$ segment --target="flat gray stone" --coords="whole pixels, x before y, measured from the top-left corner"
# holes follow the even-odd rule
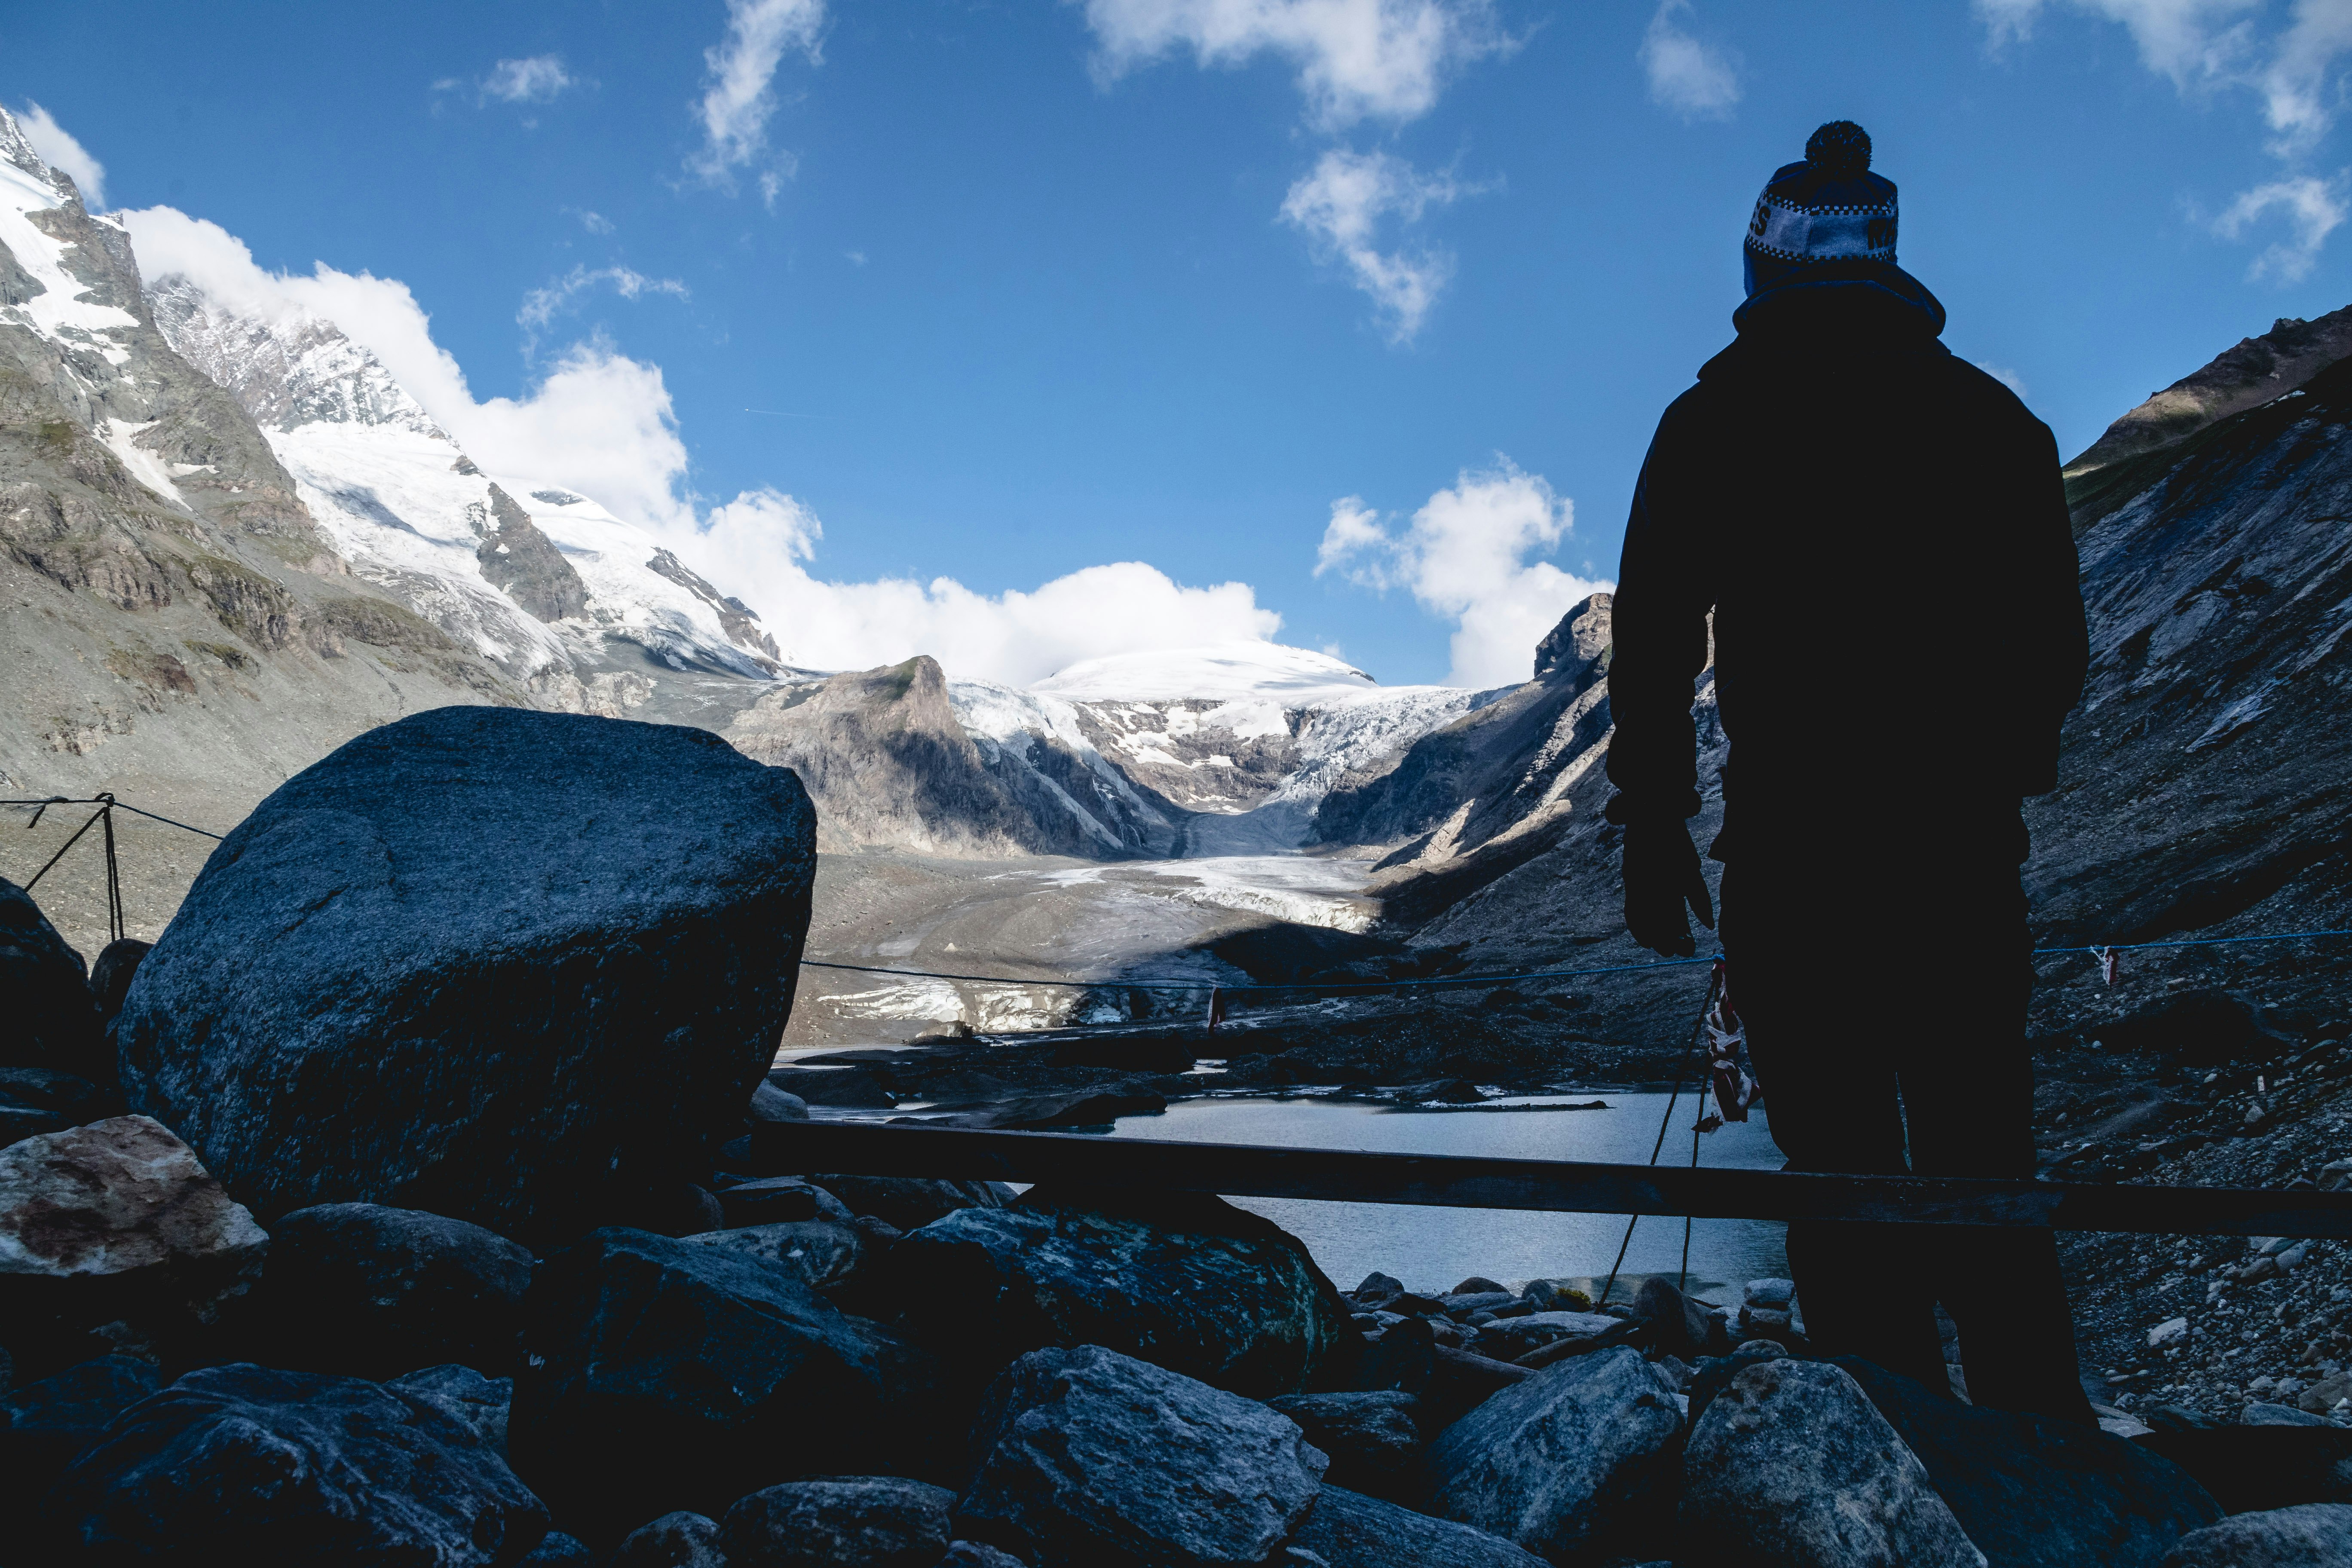
[[[1572,1555],[1628,1552],[1620,1542],[1653,1538],[1666,1528],[1683,1418],[1671,1383],[1635,1352],[1620,1347],[1559,1363],[1491,1395],[1440,1434],[1427,1454],[1428,1511],[1499,1535],[1541,1555],[1564,1560]]]
[[[1437,1518],[1328,1484],[1321,1489],[1311,1512],[1289,1542],[1289,1562],[1306,1566],[1303,1552],[1328,1568],[1385,1568],[1410,1563],[1411,1568],[1541,1568],[1545,1561],[1508,1541],[1473,1527]]]
[[[999,1546],[1042,1568],[1157,1568],[1178,1564],[1263,1563],[1293,1533],[1315,1501],[1328,1461],[1289,1420],[1261,1405],[1100,1346],[1038,1350],[1018,1359],[991,1389],[973,1430],[977,1471],[958,1511],[956,1534]]]
[[[2236,1515],[2183,1536],[2163,1561],[2162,1568],[2352,1568],[2352,1505],[2322,1503]]]
[[[1851,1376],[1832,1364],[1780,1359],[1747,1366],[1709,1404],[1689,1437],[1683,1462],[1685,1487],[1680,1513],[1686,1536],[1701,1557],[1770,1568],[1984,1568],[1985,1561],[1932,1485],[1925,1468]]]

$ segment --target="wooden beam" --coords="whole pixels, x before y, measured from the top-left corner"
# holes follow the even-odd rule
[[[1370,1152],[813,1120],[754,1125],[748,1161],[730,1161],[751,1174],[831,1173],[1063,1184],[1328,1201],[1679,1216],[2048,1226],[2060,1230],[2352,1238],[2352,1194],[1896,1176],[1847,1175]]]

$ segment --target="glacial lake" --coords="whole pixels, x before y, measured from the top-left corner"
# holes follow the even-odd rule
[[[1607,1110],[1520,1110],[1488,1109],[1427,1111],[1320,1099],[1235,1097],[1178,1101],[1160,1113],[1120,1119],[1112,1136],[1398,1152],[1647,1163],[1667,1104],[1667,1094],[1598,1092],[1519,1099],[1507,1103],[1606,1101]],[[1625,1233],[1626,1216],[1244,1197],[1231,1200],[1297,1235],[1339,1289],[1349,1289],[1376,1269],[1418,1290],[1444,1291],[1474,1274],[1507,1283],[1533,1278],[1605,1279]],[[1788,1274],[1782,1224],[1703,1218],[1690,1227],[1691,1288],[1720,1303],[1737,1304],[1738,1282]],[[1635,1226],[1614,1300],[1628,1299],[1626,1277],[1676,1276],[1683,1248],[1684,1221],[1646,1215]],[[1759,1107],[1756,1119],[1699,1137],[1701,1165],[1777,1171],[1782,1163]],[[1696,1101],[1685,1092],[1675,1108],[1659,1163],[1689,1163]]]

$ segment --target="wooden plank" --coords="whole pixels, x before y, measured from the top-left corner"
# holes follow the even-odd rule
[[[2061,1230],[2352,1238],[2352,1194],[1788,1173],[1406,1154],[814,1121],[755,1125],[745,1174],[831,1173],[1055,1183],[1328,1201],[1682,1216],[2048,1226]]]

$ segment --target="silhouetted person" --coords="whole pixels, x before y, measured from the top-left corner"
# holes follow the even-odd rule
[[[2018,868],[2028,853],[2020,800],[2054,788],[2060,723],[2077,698],[2088,658],[2077,565],[2053,437],[2009,389],[1938,342],[1946,312],[1927,289],[1895,265],[1896,188],[1869,169],[1867,134],[1844,121],[1824,125],[1764,189],[1745,242],[1748,301],[1733,315],[1738,335],[1663,415],[1633,498],[1614,604],[1609,819],[1622,825],[1626,924],[1637,942],[1664,954],[1693,952],[1685,906],[1711,926],[1706,884],[1685,821],[1699,810],[1692,707],[1709,658],[1730,761],[1723,772],[1723,944],[1776,1142],[1795,1170],[2022,1177],[2032,1173],[2032,1065],[2024,1034],[2031,950]],[[1940,1389],[1946,1381],[1932,1306],[1939,1298],[1958,1324],[1969,1391],[1976,1403],[2089,1420],[2053,1240],[2047,1230],[1795,1224],[1787,1240],[1809,1335],[1825,1353],[1856,1353]]]

